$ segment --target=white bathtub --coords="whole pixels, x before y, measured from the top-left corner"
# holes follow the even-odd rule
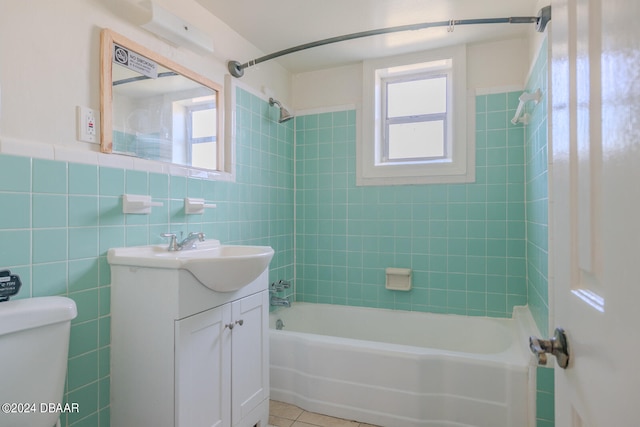
[[[270,351],[271,399],[294,404],[307,410],[387,427],[464,426],[491,427],[523,427],[535,425],[534,406],[535,388],[531,357],[528,352],[528,336],[536,331],[527,307],[515,307],[513,319],[503,319],[410,312],[320,304],[296,303],[290,308],[283,308],[270,315]],[[278,318],[285,324],[283,330],[275,330]]]

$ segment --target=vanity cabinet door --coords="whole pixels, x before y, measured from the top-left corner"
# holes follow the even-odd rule
[[[230,427],[231,411],[230,393],[231,385],[231,348],[232,330],[228,327],[231,323],[231,304],[226,304],[175,322],[175,383],[176,427]]]
[[[232,319],[234,323],[232,342],[232,353],[233,357],[232,370],[233,385],[232,392],[232,423],[234,427],[269,396],[268,345],[268,313],[269,307],[267,290],[236,301],[232,303]]]

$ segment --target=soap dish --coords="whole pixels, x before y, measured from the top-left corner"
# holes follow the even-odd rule
[[[393,290],[404,291],[408,291],[411,289],[412,275],[412,270],[407,268],[386,268],[386,289]]]

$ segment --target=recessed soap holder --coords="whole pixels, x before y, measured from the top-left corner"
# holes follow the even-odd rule
[[[147,195],[139,195],[123,194],[123,213],[128,214],[151,214],[151,207],[156,207],[163,206],[163,202],[153,202],[151,196]]]
[[[207,204],[203,198],[194,198],[187,197],[185,200],[185,214],[202,214],[205,208],[207,209],[211,208],[215,208],[218,206],[215,204]]]
[[[400,291],[407,291],[411,290],[412,282],[412,270],[408,268],[386,268],[386,289]]]

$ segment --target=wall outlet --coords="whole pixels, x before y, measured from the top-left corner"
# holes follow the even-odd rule
[[[97,143],[97,114],[94,110],[87,107],[77,106],[76,109],[77,138],[80,141],[92,143]]]

